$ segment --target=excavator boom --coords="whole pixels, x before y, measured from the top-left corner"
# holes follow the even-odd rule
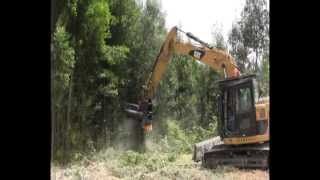
[[[147,82],[144,95],[145,99],[152,99],[157,88],[166,70],[166,68],[173,54],[188,55],[192,56],[195,59],[209,66],[213,69],[221,73],[224,73],[227,78],[240,76],[240,73],[238,69],[234,59],[230,55],[223,51],[213,48],[208,44],[204,42],[190,33],[186,33],[174,26],[169,32],[167,36],[153,65],[150,77]],[[203,46],[196,46],[190,43],[185,43],[177,39],[177,35],[178,31],[185,33],[188,37],[201,44]]]

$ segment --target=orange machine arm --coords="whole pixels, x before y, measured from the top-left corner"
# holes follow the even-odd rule
[[[188,37],[200,43],[202,46],[198,47],[188,43],[181,42],[177,40],[177,31],[180,30],[176,27],[173,27],[168,34],[154,63],[151,74],[147,82],[144,93],[144,99],[152,99],[158,85],[159,85],[160,81],[173,54],[173,53],[185,55],[189,55],[201,62],[210,66],[212,69],[225,74],[226,78],[230,78],[240,76],[240,73],[237,67],[234,59],[227,53],[221,50],[215,49],[211,47],[207,44],[203,42],[189,33],[186,33]]]

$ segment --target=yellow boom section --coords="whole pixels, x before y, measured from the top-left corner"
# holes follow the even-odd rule
[[[189,55],[201,62],[210,66],[214,70],[221,72],[225,71],[226,77],[235,77],[240,75],[235,62],[233,58],[227,53],[221,50],[206,47],[202,46],[202,47],[195,46],[190,43],[181,42],[177,40],[177,33],[178,29],[177,27],[173,27],[168,34],[154,63],[152,69],[151,74],[147,82],[146,87],[144,91],[144,99],[152,99],[157,87],[159,84],[162,78],[168,64],[174,52],[175,53],[185,55]]]

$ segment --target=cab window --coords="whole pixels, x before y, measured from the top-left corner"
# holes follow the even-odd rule
[[[247,112],[251,110],[252,110],[252,96],[251,89],[249,87],[245,87],[243,88],[239,88],[238,91],[238,95],[237,108],[237,113],[242,113]]]

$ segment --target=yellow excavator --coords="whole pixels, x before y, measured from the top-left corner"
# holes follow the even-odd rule
[[[130,104],[126,110],[128,114],[134,115],[140,118],[143,129],[145,133],[152,131],[152,100],[158,86],[165,72],[167,66],[173,54],[189,55],[198,61],[209,66],[214,70],[221,74],[222,79],[218,82],[220,91],[218,100],[219,104],[219,116],[218,120],[219,140],[212,141],[208,140],[196,144],[193,160],[198,161],[202,160],[203,167],[214,168],[220,165],[231,165],[236,167],[249,168],[268,168],[269,158],[269,97],[260,98],[257,93],[257,83],[254,75],[241,75],[234,59],[227,52],[220,50],[214,48],[188,32],[187,33],[174,26],[169,32],[153,65],[152,70],[141,95],[141,100],[138,105]],[[178,38],[178,31],[184,34],[192,41],[185,42]]]

